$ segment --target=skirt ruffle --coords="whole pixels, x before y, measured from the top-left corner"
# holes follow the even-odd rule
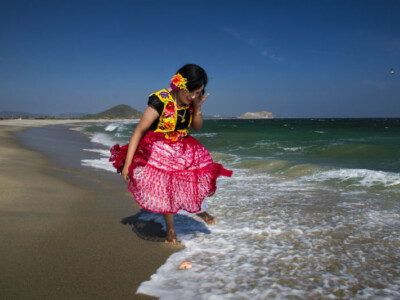
[[[141,139],[129,169],[130,180],[128,187],[138,204],[146,210],[158,213],[176,213],[181,209],[191,213],[200,212],[203,199],[214,194],[216,190],[216,181],[219,176],[232,176],[232,171],[226,169],[220,164],[214,163],[209,152],[195,138],[188,136],[177,142],[171,142],[165,139],[163,134],[149,131]],[[121,147],[117,144],[112,147],[110,160],[118,173],[122,171],[127,153],[128,144]]]

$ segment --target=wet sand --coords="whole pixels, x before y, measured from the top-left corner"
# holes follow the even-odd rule
[[[132,197],[118,178],[111,180],[106,175],[96,176],[96,170],[87,172],[77,169],[69,169],[55,163],[42,153],[30,150],[20,144],[13,132],[24,130],[24,126],[41,126],[58,123],[49,121],[40,123],[23,125],[16,120],[12,120],[17,124],[0,122],[0,270],[0,299],[153,299],[144,295],[136,295],[136,291],[141,282],[148,280],[173,252],[180,249],[159,242],[149,241],[137,234],[137,229],[131,227],[132,223],[125,220],[134,219],[140,212]],[[154,228],[149,224],[143,224],[150,228]]]

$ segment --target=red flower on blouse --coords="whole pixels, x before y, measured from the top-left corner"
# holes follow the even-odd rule
[[[171,132],[165,133],[165,137],[172,142],[176,142],[176,141],[180,140],[186,136],[186,134],[184,132],[175,131]]]
[[[165,110],[163,116],[165,118],[173,118],[174,116],[174,111],[169,111]]]
[[[163,124],[164,129],[168,131],[169,131],[173,130],[175,126],[174,122],[167,120],[165,120]]]
[[[171,100],[166,106],[165,110],[169,112],[173,112],[175,111],[175,107],[173,102]]]

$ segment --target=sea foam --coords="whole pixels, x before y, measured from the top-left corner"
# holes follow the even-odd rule
[[[314,146],[301,146],[273,143],[260,139],[259,144],[254,143],[245,149],[230,152],[214,151],[212,155],[215,161],[234,171],[232,178],[218,178],[218,189],[215,195],[207,199],[209,212],[217,217],[216,226],[207,226],[196,216],[175,215],[174,219],[178,238],[186,248],[169,257],[151,278],[139,286],[137,292],[155,296],[161,299],[176,299],[176,295],[184,299],[279,299],[286,298],[311,299],[335,299],[400,298],[400,269],[397,263],[400,259],[400,224],[397,202],[392,205],[383,205],[382,195],[388,190],[398,195],[399,174],[359,168],[340,168],[316,165],[311,163],[296,163],[284,159],[257,157],[246,150],[276,150],[280,153],[294,153],[312,150]],[[93,136],[92,142],[104,145],[104,149],[87,149],[99,153],[99,159],[82,161],[82,163],[114,172],[108,161],[108,148],[117,142],[119,124]],[[162,215],[149,213],[141,216],[142,220],[153,220],[165,226]],[[186,271],[177,269],[181,261],[191,261],[193,268]]]
[[[192,227],[192,234],[180,234],[181,230],[190,224],[190,220],[175,219],[179,239],[187,248],[172,255],[150,280],[141,284],[137,292],[159,297],[163,299],[176,299],[176,295],[183,295],[188,299],[275,299],[296,297],[301,299],[314,298],[349,298],[365,295],[373,296],[382,295],[381,286],[393,286],[385,291],[384,295],[394,297],[399,294],[395,279],[399,269],[392,274],[384,272],[387,267],[396,269],[395,263],[400,257],[400,253],[398,249],[399,221],[395,213],[374,213],[378,209],[370,202],[361,206],[342,206],[349,201],[362,201],[357,194],[353,199],[343,199],[331,188],[321,190],[321,186],[295,180],[290,183],[242,169],[234,169],[233,177],[219,180],[217,194],[209,200],[211,212],[217,216],[218,224],[209,228],[210,234],[196,228],[197,220]],[[193,268],[188,271],[177,270],[181,261],[191,261]],[[377,280],[377,284],[371,284],[371,278]],[[364,269],[365,264],[369,266],[369,271]],[[380,274],[378,279],[374,274]],[[163,222],[158,216],[158,221]]]
[[[95,159],[85,159],[81,160],[81,165],[86,166],[94,168],[106,170],[111,172],[115,172],[115,169],[109,161],[110,154],[110,150],[98,149],[82,149],[85,151],[90,152],[99,153],[100,157]]]
[[[363,169],[348,169],[340,168],[342,169],[337,169],[322,171],[317,172],[309,176],[304,177],[303,180],[306,180],[316,182],[322,182],[335,180],[340,182],[346,185],[353,186],[362,186],[366,187],[379,186],[387,187],[396,186],[400,185],[400,174],[398,173],[379,171]]]

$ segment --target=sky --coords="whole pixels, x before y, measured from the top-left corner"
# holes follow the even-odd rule
[[[16,111],[33,113],[56,114],[76,112],[97,113],[119,104],[127,104],[141,111],[146,108],[148,96],[153,92],[168,87],[171,78],[183,64],[194,63],[203,66],[210,78],[206,89],[210,94],[203,107],[204,115],[236,116],[245,112],[266,110],[281,118],[295,118],[400,117],[400,0],[348,0],[344,1],[324,0],[313,1],[297,0],[256,1],[194,0],[133,0],[129,1],[75,0],[62,1],[54,0],[0,0],[0,111]]]

